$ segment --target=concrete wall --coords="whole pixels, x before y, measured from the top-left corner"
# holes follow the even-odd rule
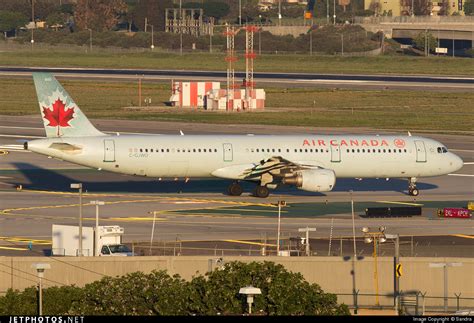
[[[10,288],[21,290],[25,288],[37,284],[36,271],[30,266],[35,263],[49,263],[52,267],[45,272],[45,286],[59,285],[57,283],[81,286],[99,279],[104,275],[116,276],[136,271],[150,272],[155,269],[162,269],[167,270],[169,274],[178,274],[185,279],[189,280],[197,273],[205,274],[209,267],[209,259],[217,259],[212,257],[205,256],[159,257],[86,257],[82,259],[74,257],[59,257],[55,258],[33,257],[0,257],[0,291],[3,292]],[[454,298],[454,293],[461,293],[462,297],[474,297],[474,260],[469,258],[402,258],[403,275],[400,280],[400,289],[405,291],[412,290],[418,290],[430,296],[443,296],[443,268],[430,268],[428,263],[437,262],[459,262],[464,264],[460,267],[452,267],[448,268],[449,296]],[[352,262],[343,260],[339,257],[224,257],[225,262],[236,260],[245,262],[258,261],[271,261],[282,264],[290,271],[302,273],[307,281],[318,283],[325,291],[339,294],[352,293],[352,277],[350,273],[352,266]],[[355,263],[356,287],[362,294],[366,293],[371,294],[375,293],[374,276],[374,263],[373,258],[365,258]],[[393,257],[378,257],[379,294],[393,293]],[[369,296],[359,298],[361,304],[373,304],[375,297]],[[380,296],[380,305],[390,305],[394,301],[390,298]],[[339,300],[352,305],[352,296],[340,296]],[[429,301],[429,305],[442,305],[443,299]],[[464,302],[465,306],[474,307],[474,300]],[[449,304],[455,306],[455,299]]]

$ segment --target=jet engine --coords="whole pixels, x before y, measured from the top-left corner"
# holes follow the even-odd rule
[[[336,181],[336,177],[334,171],[326,169],[310,169],[308,170],[302,170],[297,172],[295,176],[283,178],[282,181],[283,184],[295,185],[299,189],[312,192],[322,192],[331,191],[334,187]]]

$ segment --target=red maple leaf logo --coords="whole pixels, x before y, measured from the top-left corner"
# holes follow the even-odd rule
[[[50,108],[43,107],[44,118],[48,120],[49,122],[48,126],[55,127],[70,127],[69,121],[73,119],[74,109],[75,108],[71,108],[65,111],[65,104],[59,98],[52,104],[52,109]]]
[[[394,142],[395,146],[399,148],[401,148],[405,147],[405,141],[402,139],[395,139]]]

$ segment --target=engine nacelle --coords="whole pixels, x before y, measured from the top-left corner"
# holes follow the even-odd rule
[[[312,192],[324,192],[331,191],[334,187],[336,181],[336,177],[334,171],[326,169],[315,169],[313,170],[302,170],[297,172],[296,176],[285,178],[283,178],[282,183],[285,184],[295,185],[299,189]]]

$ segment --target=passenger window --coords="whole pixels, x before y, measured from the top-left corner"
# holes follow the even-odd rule
[[[308,149],[305,149],[305,153],[309,152],[308,151]]]
[[[291,150],[287,149],[287,153],[291,152],[289,151]]]
[[[203,149],[203,152],[207,152],[207,150],[205,149]],[[248,152],[248,149],[247,150]]]
[[[196,149],[193,149],[194,154],[196,151]]]
[[[281,149],[278,149],[279,154],[281,151]]]
[[[275,149],[272,149],[272,152],[275,152]]]

